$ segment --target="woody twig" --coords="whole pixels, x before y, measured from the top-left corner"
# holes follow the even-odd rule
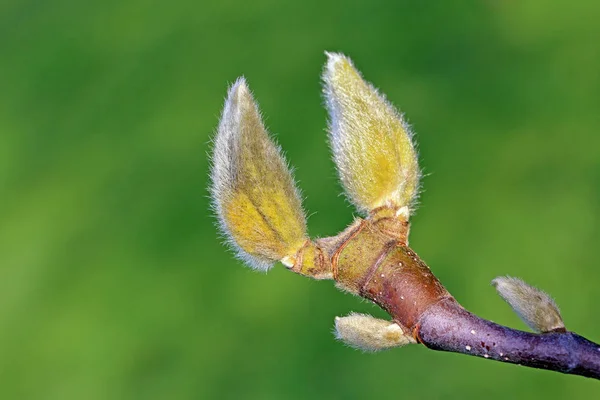
[[[383,308],[392,318],[388,321],[361,314],[335,318],[336,337],[348,345],[366,351],[376,351],[418,342],[431,349],[456,352],[494,360],[600,379],[600,346],[566,329],[557,306],[547,294],[516,278],[500,277],[492,280],[497,291],[535,333],[530,333],[502,326],[474,315],[460,305],[409,246],[409,219],[415,208],[421,176],[411,130],[402,115],[370,84],[365,81],[348,58],[340,54],[329,54],[323,76],[325,97],[329,115],[330,143],[340,178],[349,199],[363,215],[337,236],[312,240],[307,236],[305,215],[301,206],[300,195],[281,151],[266,131],[256,104],[243,77],[230,88],[214,142],[211,195],[221,231],[242,260],[255,269],[265,271],[279,260],[293,272],[312,278],[334,280],[338,288],[369,300]]]

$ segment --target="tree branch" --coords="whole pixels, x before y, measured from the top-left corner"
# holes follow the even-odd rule
[[[600,346],[566,329],[559,314],[549,319],[539,317],[559,312],[554,304],[549,308],[547,295],[519,280],[500,278],[496,280],[504,285],[500,293],[506,295],[509,289],[518,289],[522,294],[510,297],[510,305],[518,310],[529,308],[528,312],[520,314],[526,318],[537,316],[532,327],[543,333],[529,333],[505,327],[479,317],[464,309],[444,287],[414,251],[401,241],[409,227],[406,223],[397,222],[393,227],[393,220],[382,219],[372,216],[365,220],[359,220],[335,237],[318,240],[303,249],[315,247],[320,250],[310,252],[321,256],[307,259],[301,251],[292,270],[305,276],[334,279],[338,287],[358,295],[377,304],[391,315],[393,321],[405,334],[430,349],[455,352],[514,364],[600,379]],[[338,337],[353,346],[368,351],[376,351],[391,347],[382,343],[379,348],[368,338],[381,336],[376,330],[347,333],[338,331]],[[407,344],[408,340],[398,340],[397,346]],[[368,341],[369,347],[359,345]],[[386,230],[381,229],[383,223]]]
[[[256,104],[244,79],[239,78],[229,91],[215,140],[211,173],[211,193],[220,228],[240,258],[256,269],[266,271],[278,260],[295,273],[315,279],[333,279],[339,288],[374,302],[390,314],[391,322],[356,313],[336,320],[336,337],[367,352],[419,342],[431,349],[456,352],[511,363],[600,379],[600,346],[566,329],[558,308],[550,296],[516,278],[500,277],[493,281],[498,292],[537,334],[507,328],[475,316],[461,307],[425,264],[408,245],[409,220],[418,196],[420,173],[412,132],[402,115],[370,84],[365,81],[347,56],[329,53],[323,78],[326,102],[330,118],[330,137],[336,165],[348,197],[369,218],[357,220],[337,236],[313,241],[308,236],[299,192],[280,150],[267,133]]]
[[[455,352],[514,364],[600,379],[600,346],[572,332],[553,332],[537,334],[511,329],[481,318],[467,311],[452,298],[445,298],[430,307],[420,318],[417,329],[417,340],[429,348],[435,350]]]

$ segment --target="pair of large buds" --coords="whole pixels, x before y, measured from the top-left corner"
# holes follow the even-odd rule
[[[259,110],[244,79],[240,77],[229,90],[214,143],[211,192],[215,211],[219,218],[221,230],[241,259],[255,269],[268,270],[277,260],[289,265],[297,251],[308,240],[305,215],[302,209],[300,195],[281,150],[269,135],[262,121]],[[408,219],[417,198],[420,174],[411,132],[401,114],[370,84],[364,80],[348,58],[342,54],[329,54],[323,77],[326,102],[329,113],[330,142],[339,175],[349,199],[363,214],[384,206],[395,211],[398,218]]]

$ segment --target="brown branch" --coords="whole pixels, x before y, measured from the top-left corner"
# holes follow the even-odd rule
[[[446,298],[432,306],[421,316],[417,329],[417,339],[427,347],[436,350],[455,352],[514,364],[600,379],[600,346],[572,332],[553,332],[538,334],[521,331],[502,326],[481,318],[469,312],[459,305],[454,299]]]
[[[493,360],[600,379],[600,346],[563,328],[539,334],[525,332],[502,326],[481,318],[465,310],[442,285],[427,266],[405,242],[408,223],[399,220],[394,227],[392,220],[371,215],[369,219],[357,221],[336,237],[317,240],[303,247],[296,258],[299,262],[292,267],[293,272],[319,279],[333,278],[339,287],[374,302],[390,314],[394,322],[429,349],[455,352]]]

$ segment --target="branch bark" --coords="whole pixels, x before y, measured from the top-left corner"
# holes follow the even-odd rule
[[[467,311],[452,298],[446,298],[428,308],[420,318],[416,331],[418,341],[430,349],[454,352],[536,368],[600,379],[600,345],[572,332],[553,332],[537,334],[512,329],[481,318]]]

